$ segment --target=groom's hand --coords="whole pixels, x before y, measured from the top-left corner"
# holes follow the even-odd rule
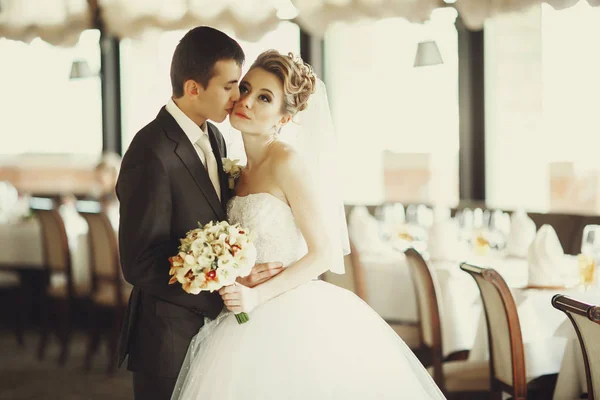
[[[278,262],[271,262],[269,263],[257,264],[252,268],[252,272],[247,277],[241,278],[237,278],[237,282],[247,287],[252,288],[265,282],[277,275],[283,271],[283,267],[282,263]]]

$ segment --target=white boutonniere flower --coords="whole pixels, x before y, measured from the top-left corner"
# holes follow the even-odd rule
[[[238,164],[239,160],[231,160],[227,158],[222,158],[223,169],[228,175],[228,179],[229,189],[233,190],[235,186],[235,180],[240,176],[243,166]]]

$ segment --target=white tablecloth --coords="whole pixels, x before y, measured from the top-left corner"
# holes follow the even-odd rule
[[[367,295],[367,301],[372,308],[383,318],[389,320],[397,320],[405,322],[418,322],[416,307],[416,298],[410,274],[406,262],[403,252],[385,257],[375,257],[361,256],[361,262],[365,270],[365,283]]]
[[[524,345],[527,381],[532,380],[543,375],[559,373],[559,381],[555,393],[555,399],[573,399],[578,397],[579,393],[575,394],[573,388],[577,386],[577,382],[582,376],[572,370],[576,369],[577,357],[572,354],[573,348],[569,349],[567,335],[561,334],[566,328],[558,329],[566,323],[570,324],[564,313],[551,306],[551,298],[559,292],[580,300],[585,294],[574,287],[573,289],[557,290],[512,289],[518,311],[521,330]],[[487,331],[482,313],[474,343],[469,356],[469,360],[487,360],[489,356],[488,350]],[[566,371],[565,376],[561,378],[562,371]],[[562,356],[566,354],[570,355],[568,359]],[[585,382],[585,374],[582,378]],[[600,301],[600,293],[598,297]]]
[[[43,258],[43,250],[41,236],[41,230],[38,220],[31,219],[23,222],[0,224],[0,265],[13,265],[20,268],[42,268]]]
[[[33,218],[25,222],[0,224],[0,268],[5,267],[13,269],[26,268],[43,269],[43,249],[41,227],[37,219]],[[81,288],[84,294],[91,286],[91,279],[89,246],[86,221],[77,220],[68,222],[67,231],[71,256],[73,280],[75,286]]]
[[[437,282],[438,298],[440,310],[443,350],[445,356],[453,352],[472,348],[475,338],[481,309],[479,292],[475,281],[465,272],[460,269],[457,261],[439,261],[433,260],[429,262],[433,268]],[[365,270],[367,297],[368,304],[385,319],[417,322],[416,299],[413,285],[405,258],[401,252],[395,256],[373,257],[361,255],[361,261]],[[494,268],[500,272],[511,286],[524,286],[527,281],[527,260],[512,258],[504,258],[492,255],[485,257],[470,255],[465,260],[476,265]]]

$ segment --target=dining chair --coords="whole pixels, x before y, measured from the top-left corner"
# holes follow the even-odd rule
[[[10,313],[13,320],[15,335],[18,344],[22,347],[25,345],[24,330],[26,317],[29,313],[25,296],[24,288],[21,282],[21,278],[18,272],[14,271],[0,271],[0,290],[8,295],[12,304],[12,305],[7,304],[6,309],[10,309]]]
[[[87,287],[76,287],[73,281],[73,274],[71,256],[65,225],[59,213],[56,209],[49,210],[36,210],[35,214],[40,222],[42,235],[44,267],[47,271],[48,280],[46,288],[42,294],[40,321],[41,327],[41,334],[38,349],[38,356],[40,360],[44,358],[47,348],[50,333],[56,334],[61,346],[60,354],[58,360],[62,366],[66,363],[69,352],[69,348],[73,334],[74,316],[74,303],[76,298],[85,298],[87,294]]]
[[[461,263],[460,268],[469,274],[475,281],[480,291],[486,322],[488,335],[489,357],[490,389],[494,397],[501,399],[503,391],[509,393],[514,400],[523,400],[527,398],[527,386],[524,349],[519,318],[515,302],[508,286],[500,274],[493,269],[483,268],[466,263]]]
[[[588,391],[587,398],[591,400],[600,399],[600,306],[588,304],[577,300],[565,295],[557,294],[552,299],[551,303],[553,307],[565,313],[571,322],[577,335],[581,348],[583,356]]]
[[[110,356],[107,368],[108,373],[115,373],[117,362],[117,350],[119,335],[132,287],[123,277],[120,264],[117,236],[107,215],[103,212],[98,213],[80,212],[88,224],[89,230],[88,236],[90,252],[90,262],[92,273],[92,282],[91,307],[89,314],[88,335],[88,341],[84,364],[86,370],[90,370],[93,357],[97,351],[103,336],[106,340]]]
[[[466,359],[466,356],[455,360],[445,359],[443,354],[442,333],[440,314],[440,306],[438,300],[438,289],[434,273],[421,254],[412,247],[405,251],[406,259],[417,297],[417,307],[420,324],[420,340],[422,344],[422,350],[427,354],[425,366],[429,366],[429,371],[440,388],[450,398],[471,398],[476,397],[485,398],[490,388],[489,367],[487,362],[473,361]]]

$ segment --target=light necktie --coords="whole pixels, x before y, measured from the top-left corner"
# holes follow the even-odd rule
[[[203,133],[200,138],[196,141],[196,145],[201,149],[205,156],[205,167],[218,197],[220,199],[221,195],[220,190],[220,186],[218,169],[218,165],[216,159],[212,150],[209,138],[207,134]]]

